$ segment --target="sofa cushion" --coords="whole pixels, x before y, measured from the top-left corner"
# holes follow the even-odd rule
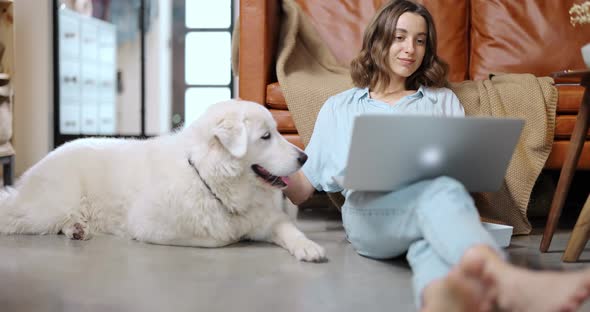
[[[278,131],[281,133],[297,133],[297,130],[290,112],[288,110],[284,110],[270,109],[270,111],[277,124]]]
[[[389,0],[375,0],[371,1],[363,0],[296,0],[300,6],[310,19],[310,21],[333,54],[340,63],[347,66],[357,54],[361,48],[364,29],[377,10]],[[468,0],[421,0],[417,2],[423,3],[432,13],[438,32],[438,54],[449,63],[451,68],[450,81],[461,81],[467,79],[468,55]]]
[[[565,69],[574,69],[585,68],[580,51],[581,46],[590,41],[590,31],[585,30],[581,27],[574,28],[569,21],[569,10],[575,0],[554,0],[550,1],[528,0],[471,0],[471,46],[469,75],[471,79],[478,80],[485,79],[490,72],[519,73],[531,73],[537,76],[546,76],[553,72]]]
[[[357,54],[360,49],[362,42],[362,38],[364,29],[378,8],[388,1],[382,0],[371,1],[361,0],[324,0],[320,1],[314,0],[297,0],[298,4],[310,19],[311,23],[338,61],[343,65],[347,66],[350,62]]]
[[[552,148],[544,167],[546,169],[552,169],[557,170],[562,168],[565,161],[566,155],[568,152],[570,140],[555,140],[553,143]],[[577,167],[579,169],[590,170],[590,141],[586,141],[583,146]]]
[[[575,124],[577,117],[576,115],[558,115],[556,118],[556,122],[554,138],[559,139],[570,139],[571,135],[572,135]],[[589,128],[586,138],[590,139],[590,130]]]
[[[558,93],[558,100],[556,109],[558,114],[577,114],[579,110],[581,103],[584,90],[583,86],[567,85],[557,85]]]
[[[468,79],[468,67],[469,63],[468,58],[469,49],[468,42],[469,34],[468,27],[469,19],[468,15],[469,9],[468,0],[447,0],[443,1],[437,0],[423,0],[422,2],[426,6],[433,16],[434,21],[436,25],[438,38],[438,55],[450,64],[449,80],[453,82],[459,82]]]
[[[266,88],[266,105],[270,108],[276,109],[287,110],[288,109],[284,95],[282,91],[278,82],[270,83]]]

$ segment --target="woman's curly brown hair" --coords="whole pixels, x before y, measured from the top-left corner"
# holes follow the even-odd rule
[[[447,74],[449,65],[437,56],[437,36],[432,16],[424,6],[408,0],[394,0],[381,8],[376,14],[365,30],[363,40],[362,48],[358,56],[352,60],[350,69],[352,80],[355,86],[362,88],[368,87],[374,91],[380,91],[389,85],[393,73],[389,65],[389,49],[395,37],[396,26],[399,18],[402,14],[408,12],[420,15],[426,20],[428,35],[424,58],[420,67],[410,76],[406,79],[405,88],[409,90],[416,90],[422,85],[426,87],[448,87]]]

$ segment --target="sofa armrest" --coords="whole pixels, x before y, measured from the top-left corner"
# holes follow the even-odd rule
[[[266,92],[266,86],[270,83],[276,81],[276,76],[274,66],[280,28],[280,0],[240,0],[239,36],[239,74],[239,98],[265,104]]]

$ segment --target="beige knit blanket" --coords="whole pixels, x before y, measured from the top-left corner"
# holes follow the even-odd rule
[[[508,168],[506,177],[500,192],[473,194],[482,218],[498,221],[514,226],[514,234],[528,234],[532,228],[527,217],[527,207],[533,186],[542,169],[551,149],[554,135],[557,94],[551,78],[539,78],[526,74],[494,75],[491,80],[479,81],[467,81],[450,86],[463,105],[467,115],[475,115],[501,117],[516,117],[525,119],[524,129]],[[348,69],[339,64],[317,34],[305,14],[293,0],[282,0],[283,15],[276,68],[279,82],[296,127],[304,144],[308,143],[313,130],[317,114],[328,97],[352,87]],[[333,201],[339,199],[332,195]]]

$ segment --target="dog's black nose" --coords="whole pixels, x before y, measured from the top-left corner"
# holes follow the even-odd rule
[[[303,166],[306,161],[307,161],[308,157],[305,153],[301,152],[300,151],[299,157],[297,159],[300,165]]]

